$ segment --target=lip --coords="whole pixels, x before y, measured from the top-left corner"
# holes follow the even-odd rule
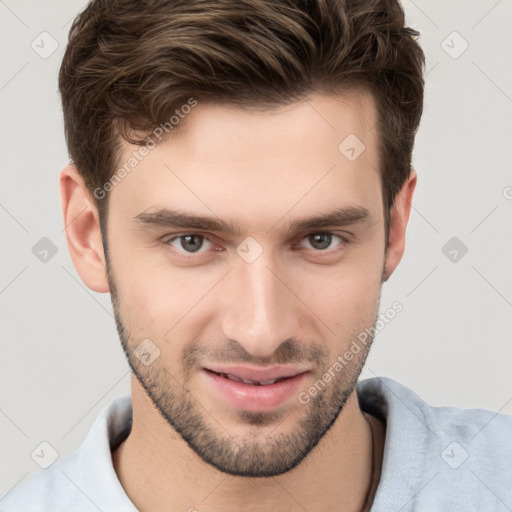
[[[230,374],[243,379],[247,380],[263,382],[275,379],[292,377],[309,370],[307,367],[281,365],[265,368],[258,367],[247,365],[237,365],[233,366],[223,365],[211,365],[205,368],[217,373]]]
[[[273,410],[283,405],[293,396],[297,396],[300,386],[309,374],[308,370],[297,373],[296,367],[289,377],[284,374],[284,368],[280,369],[278,375],[277,370],[262,372],[255,372],[249,373],[246,367],[247,372],[243,372],[245,376],[252,375],[254,380],[271,380],[268,378],[264,379],[262,376],[266,377],[276,375],[285,378],[272,384],[262,385],[252,384],[248,384],[230,379],[224,376],[204,368],[202,372],[211,386],[226,400],[233,406],[239,409],[256,412],[261,412]],[[230,367],[230,372],[221,372],[236,375],[234,367]],[[254,379],[256,373],[258,378]],[[290,367],[287,372],[290,374]],[[238,368],[238,372],[242,368]]]

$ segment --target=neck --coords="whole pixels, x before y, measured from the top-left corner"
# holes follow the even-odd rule
[[[171,503],[174,510],[199,510],[203,512],[218,512],[230,510],[258,512],[269,511],[304,511],[313,512],[326,510],[353,511],[369,510],[380,474],[384,436],[384,425],[370,415],[371,426],[359,408],[355,390],[349,398],[341,414],[328,432],[306,458],[294,469],[277,477],[261,478],[236,477],[219,471],[202,460],[160,415],[136,380],[132,378],[133,423],[131,433],[113,454],[114,467],[125,492],[140,512],[168,510]]]

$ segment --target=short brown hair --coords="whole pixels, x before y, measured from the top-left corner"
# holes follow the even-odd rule
[[[377,105],[380,171],[386,222],[386,242],[389,234],[389,215],[397,193],[411,172],[412,149],[423,108],[425,56],[416,39],[420,33],[406,26],[404,12],[397,0],[92,0],[74,21],[69,34],[69,41],[60,70],[59,85],[63,106],[66,140],[71,160],[83,176],[90,193],[110,180],[119,162],[120,136],[132,144],[144,145],[147,136],[133,137],[135,133],[148,133],[169,120],[177,108],[187,103],[190,99],[221,102],[233,105],[275,107],[303,99],[313,92],[336,93],[362,87],[372,93]],[[99,199],[95,195],[99,215],[104,222],[109,198]]]

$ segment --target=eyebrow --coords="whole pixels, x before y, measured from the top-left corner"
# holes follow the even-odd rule
[[[165,208],[154,211],[146,210],[131,219],[142,227],[158,227],[191,229],[221,232],[241,236],[244,232],[240,225],[231,223],[216,217],[202,216]],[[371,217],[368,209],[358,206],[342,207],[314,217],[294,220],[287,224],[286,231],[291,232],[299,232],[325,228],[331,226],[341,227],[369,221]]]

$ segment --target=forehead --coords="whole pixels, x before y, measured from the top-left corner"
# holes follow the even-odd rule
[[[246,159],[268,157],[282,157],[290,147],[305,143],[310,150],[338,149],[337,140],[352,133],[357,135],[371,146],[373,134],[377,119],[373,97],[367,93],[352,91],[348,94],[335,96],[313,95],[301,101],[273,109],[243,108],[209,102],[201,103],[182,121],[173,139],[178,150],[211,163],[222,162],[239,158]]]
[[[349,95],[330,96],[314,95],[302,101],[270,110],[236,107],[212,103],[199,103],[181,121],[172,138],[160,143],[145,156],[130,173],[112,192],[110,198],[112,210],[122,206],[126,215],[136,215],[149,208],[166,208],[193,210],[200,215],[216,215],[236,218],[242,214],[272,223],[276,217],[292,209],[302,216],[317,213],[322,206],[370,206],[380,197],[380,179],[378,175],[377,135],[375,127],[378,121],[373,97],[366,93],[353,92]],[[125,145],[119,162],[127,161],[133,151],[133,146]]]

